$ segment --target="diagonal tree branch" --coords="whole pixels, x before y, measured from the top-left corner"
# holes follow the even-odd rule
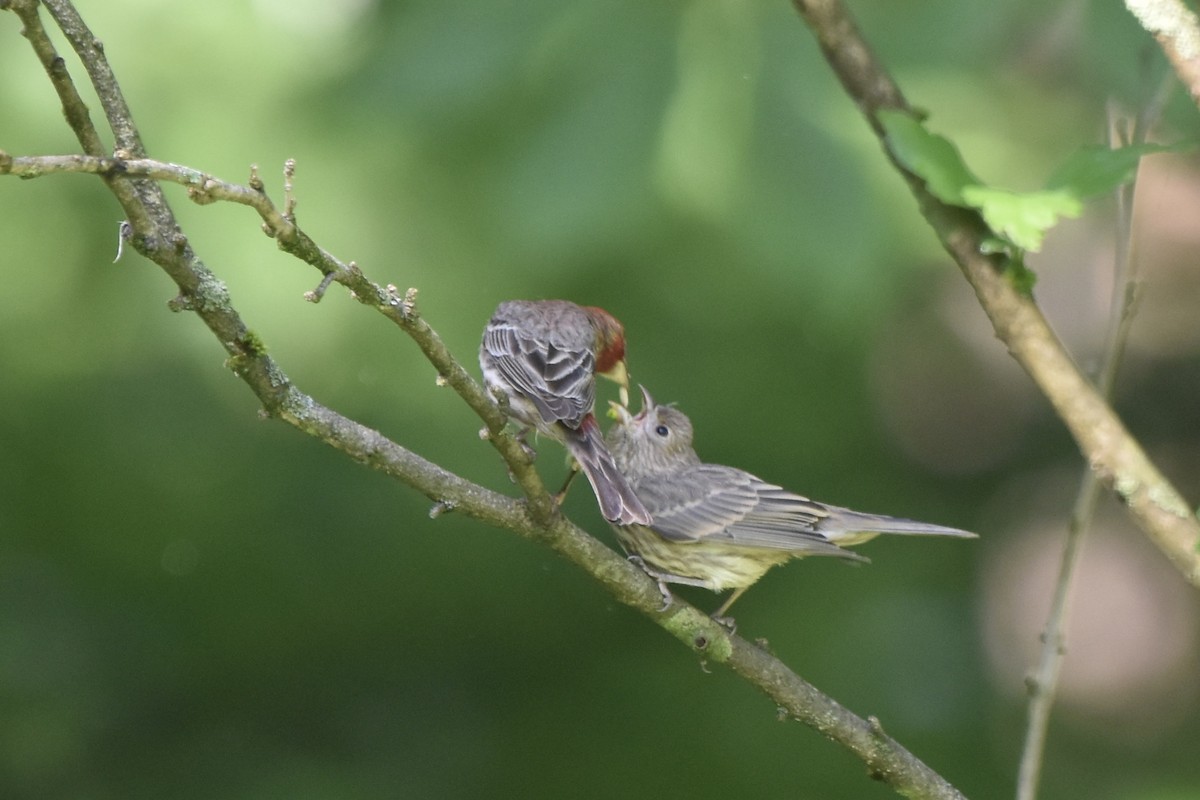
[[[131,228],[130,245],[163,269],[180,288],[171,308],[195,312],[227,351],[229,368],[260,398],[266,413],[415,488],[439,504],[545,544],[587,572],[621,602],[642,612],[705,660],[725,664],[772,699],[783,715],[800,721],[850,749],[866,764],[870,775],[908,797],[948,799],[963,797],[947,782],[886,734],[876,719],[862,720],[803,680],[767,650],[732,634],[695,608],[677,599],[664,609],[656,583],[609,548],[563,517],[550,499],[519,444],[503,430],[505,417],[417,312],[415,289],[403,294],[370,281],[353,262],[343,263],[322,249],[296,226],[289,201],[281,213],[270,200],[256,174],[247,187],[226,183],[189,168],[145,158],[136,128],[100,47],[68,1],[44,0],[90,75],[119,147],[109,157],[69,74],[42,27],[35,0],[0,0],[0,9],[13,9],[24,22],[24,31],[57,90],[68,121],[84,148],[85,156],[14,157],[0,152],[0,173],[28,177],[65,172],[98,174],[124,209]],[[346,286],[359,301],[388,317],[415,341],[440,375],[485,422],[487,435],[515,475],[526,496],[521,502],[471,483],[315,401],[290,381],[235,309],[227,288],[196,255],[178,226],[158,182],[183,183],[198,203],[226,200],[254,207],[281,248],[319,269],[325,278],[310,299],[318,300],[331,280]]]
[[[891,160],[908,184],[925,219],[972,286],[997,335],[1042,391],[1072,434],[1089,465],[1104,486],[1117,493],[1140,528],[1194,586],[1200,587],[1200,525],[1186,501],[1151,461],[1095,387],[1076,366],[1032,298],[1019,291],[1007,277],[1008,262],[1002,255],[985,253],[984,241],[993,236],[977,213],[946,205],[931,194],[920,179],[909,172],[888,153]],[[815,35],[827,61],[887,151],[885,134],[876,114],[881,109],[898,109],[915,115],[894,81],[875,57],[840,0],[793,0],[793,4]]]

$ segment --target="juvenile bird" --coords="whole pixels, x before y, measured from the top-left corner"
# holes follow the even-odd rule
[[[622,403],[628,403],[628,376],[625,360],[625,339],[622,324],[605,310],[560,300],[528,301],[519,300],[500,303],[485,329],[479,355],[482,374],[489,390],[506,398],[510,415],[520,423],[563,444],[589,480],[605,519],[622,524],[648,524],[651,517],[614,463],[594,415],[595,375],[601,375],[620,384]]]
[[[937,535],[975,538],[976,533],[894,517],[868,514],[812,501],[734,467],[702,463],[693,447],[693,427],[687,416],[674,407],[657,405],[642,386],[643,408],[637,415],[614,403],[616,421],[607,438],[615,461],[653,519],[650,524],[613,525],[620,544],[658,581],[665,599],[670,600],[666,582],[699,586],[715,591],[735,590],[712,616],[722,618],[734,602],[771,567],[794,558],[819,555],[862,561],[868,560],[842,547],[860,544],[882,533]]]

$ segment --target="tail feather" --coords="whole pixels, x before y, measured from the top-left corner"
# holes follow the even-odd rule
[[[843,547],[861,544],[881,534],[945,536],[960,538],[978,538],[978,534],[960,529],[901,518],[857,512],[845,509],[831,507],[829,517],[822,521],[818,528],[829,540]]]
[[[611,522],[623,525],[637,524],[649,525],[653,519],[620,471],[606,445],[594,416],[590,414],[584,420],[582,425],[566,439],[567,448],[575,459],[591,485],[603,516]]]

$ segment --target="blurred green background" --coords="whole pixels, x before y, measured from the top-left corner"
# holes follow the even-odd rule
[[[607,307],[626,323],[633,377],[693,416],[699,451],[828,502],[975,529],[980,541],[890,540],[868,544],[865,568],[817,560],[777,568],[735,607],[742,635],[762,638],[801,674],[859,714],[879,716],[887,730],[972,798],[1011,797],[1024,723],[1023,675],[1032,663],[1080,461],[1071,440],[1006,353],[787,3],[731,0],[683,2],[390,2],[92,0],[79,8],[102,39],[152,155],[244,182],[254,162],[279,201],[283,159],[296,158],[299,222],[317,241],[379,282],[418,287],[425,316],[473,371],[480,329],[501,299],[559,297]],[[260,421],[252,394],[223,366],[224,352],[195,317],[167,310],[174,286],[135,253],[113,264],[120,211],[97,179],[66,176],[0,183],[0,796],[11,798],[893,797],[844,751],[800,725],[779,723],[767,700],[721,669],[707,671],[686,650],[543,548],[452,514],[432,522],[429,501],[279,423]],[[1106,102],[1133,109],[1162,60],[1119,3],[876,0],[851,4],[884,61],[980,175],[1015,189],[1034,189],[1074,147],[1103,139]],[[1062,696],[1051,730],[1042,796],[1159,800],[1200,797],[1197,596],[1107,500],[1078,584]],[[303,301],[320,276],[277,250],[245,207],[194,205],[168,186],[186,234],[292,380],[315,397],[476,482],[514,492],[473,417],[397,330],[334,287],[319,306]],[[1189,498],[1198,487],[1200,174],[1195,158],[1151,158],[1139,185],[1139,239],[1148,286],[1118,394],[1121,413]],[[1113,210],[1101,204],[1092,216],[1062,225],[1035,259],[1039,300],[1083,366],[1095,364],[1108,314],[1113,252]],[[14,14],[0,14],[0,147],[16,155],[78,152]],[[1196,135],[1197,113],[1181,92],[1169,110],[1165,139]],[[571,518],[611,543],[587,490],[568,498]],[[546,444],[539,465],[550,484],[562,478],[562,451]],[[718,597],[684,589],[684,597],[710,610]]]

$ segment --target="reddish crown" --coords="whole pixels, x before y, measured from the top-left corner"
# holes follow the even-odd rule
[[[586,306],[584,310],[588,315],[596,331],[596,360],[595,369],[598,374],[608,373],[618,363],[625,359],[625,339],[623,327],[619,321],[606,311],[598,307]]]

